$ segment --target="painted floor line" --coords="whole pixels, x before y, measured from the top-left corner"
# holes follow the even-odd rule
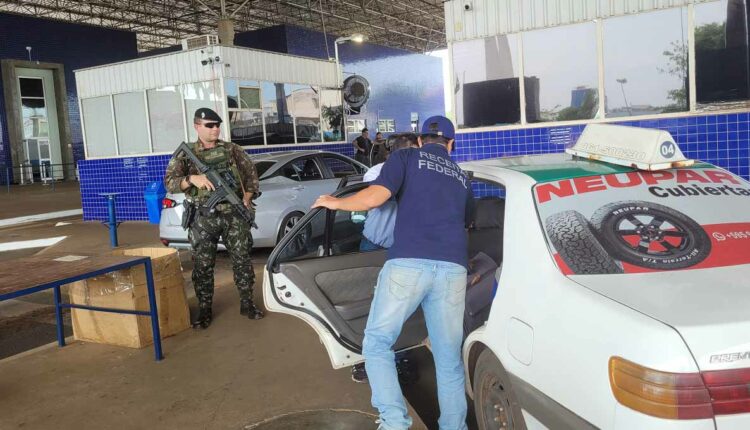
[[[61,241],[68,236],[60,236],[58,237],[40,239],[21,241],[8,242],[4,243],[0,243],[0,252],[11,251],[23,249],[34,248],[46,247],[51,246]]]
[[[0,219],[0,227],[5,227],[13,225],[39,221],[72,216],[79,215],[83,213],[82,209],[74,209],[76,210],[71,210],[52,212],[5,219]]]

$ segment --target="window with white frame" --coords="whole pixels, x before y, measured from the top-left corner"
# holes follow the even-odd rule
[[[606,116],[611,117],[633,116],[688,111],[688,44],[687,8],[674,8],[664,10],[608,19],[603,22],[604,44],[604,65],[606,108]]]
[[[146,105],[143,91],[137,92],[115,94],[113,98],[119,155],[130,155],[151,153],[147,123]]]
[[[239,86],[239,110],[260,110],[261,103],[260,102],[260,90],[258,86],[253,87],[243,86]]]
[[[357,136],[361,134],[362,129],[366,128],[366,119],[352,119],[348,118],[346,122],[346,130],[350,140]]]
[[[344,140],[344,110],[340,90],[330,89],[322,89],[320,95],[321,110],[323,139],[326,142],[334,142]]]
[[[179,86],[169,86],[161,88],[148,90],[147,95],[149,119],[152,143],[154,152],[171,152],[175,150],[181,141],[185,140],[185,127],[182,115],[182,103]]]
[[[112,113],[111,96],[104,96],[85,99],[81,100],[83,122],[85,133],[85,137],[87,157],[99,157],[112,156],[117,154],[114,124]]]
[[[377,131],[380,132],[386,133],[395,132],[395,120],[393,119],[379,119],[378,122],[378,127]]]
[[[261,99],[261,91],[259,82],[229,79],[224,82],[227,99],[228,117],[228,125],[230,129],[230,138],[233,142],[243,146],[252,145],[261,145],[265,143],[264,138],[263,117]]]
[[[592,22],[556,27],[523,33],[523,51],[530,54],[524,56],[524,71],[526,86],[525,90],[527,103],[526,118],[529,123],[539,122],[590,119],[596,116],[598,109],[598,62],[596,38],[596,24]]]
[[[750,97],[750,54],[746,2],[721,0],[695,5],[695,63],[696,95],[698,106],[703,107],[709,104],[742,101],[747,101]]]
[[[263,115],[265,127],[266,141],[268,145],[282,144],[295,144],[295,135],[294,120],[289,111],[288,100],[291,93],[291,85],[282,83],[267,82],[263,82],[261,87]]]
[[[189,142],[197,139],[193,124],[193,115],[197,109],[207,107],[221,114],[223,108],[219,81],[205,81],[134,92],[82,99],[81,103],[88,157],[147,154],[154,152],[172,152],[187,134]],[[344,140],[344,117],[340,91],[307,85],[227,79],[225,85],[228,118],[224,119],[232,140],[241,145],[313,143]]]
[[[30,139],[40,137],[49,137],[49,131],[48,114],[45,100],[43,79],[34,77],[19,77],[19,85],[22,109],[23,133],[24,139]]]
[[[508,34],[489,37],[484,39],[472,40],[454,43],[452,49],[454,82],[452,84],[454,94],[456,122],[459,128],[512,124],[520,122],[520,102],[518,62],[518,34]]]
[[[314,143],[322,141],[321,134],[321,114],[319,94],[319,90],[315,87],[308,85],[290,85],[290,93],[287,102],[290,114],[294,118],[296,143]]]

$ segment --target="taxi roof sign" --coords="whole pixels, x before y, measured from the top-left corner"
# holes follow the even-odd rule
[[[603,124],[588,124],[573,147],[566,149],[567,153],[584,158],[651,171],[690,166],[694,164],[694,160],[686,159],[672,137],[670,133],[663,130]]]

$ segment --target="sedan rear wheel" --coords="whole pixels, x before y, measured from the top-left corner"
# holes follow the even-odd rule
[[[490,349],[485,349],[480,355],[475,365],[474,380],[474,403],[477,422],[479,430],[527,430],[520,406],[514,394],[508,377],[500,362]]]

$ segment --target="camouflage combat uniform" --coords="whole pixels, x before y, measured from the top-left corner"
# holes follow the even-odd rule
[[[218,241],[221,236],[231,258],[235,283],[242,302],[251,301],[255,279],[250,255],[253,242],[250,225],[241,217],[229,203],[219,203],[213,215],[200,208],[210,196],[211,190],[201,190],[193,186],[185,191],[186,197],[191,198],[199,208],[188,234],[193,252],[193,265],[192,280],[200,308],[210,310],[214,289],[214,270]],[[207,165],[217,170],[230,170],[235,177],[237,183],[242,185],[245,192],[252,193],[254,198],[259,195],[259,182],[255,166],[241,147],[231,142],[218,141],[215,148],[205,149],[197,142],[193,144],[193,152]],[[170,193],[181,193],[180,184],[187,175],[201,174],[185,155],[171,158],[166,171],[165,184]],[[244,190],[238,189],[236,194],[241,198]]]

